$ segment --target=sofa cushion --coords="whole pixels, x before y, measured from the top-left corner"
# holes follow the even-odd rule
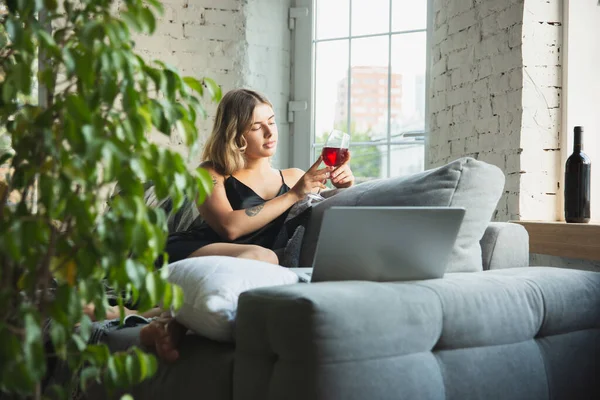
[[[259,261],[222,256],[210,256],[184,259],[168,265],[168,281],[178,285],[182,288],[184,295],[183,305],[176,314],[175,318],[184,325],[196,333],[214,340],[226,342],[233,340],[233,328],[237,310],[238,298],[241,293],[248,290],[262,287],[298,283],[298,276],[286,268]]]
[[[597,361],[600,357],[600,273],[555,268],[531,267],[472,273],[447,274],[443,279],[409,282],[326,282],[252,290],[241,295],[236,330],[235,390],[249,398],[298,400],[309,399],[345,400],[380,399],[600,399]]]
[[[498,167],[467,157],[437,168],[404,177],[374,180],[360,184],[345,190],[313,207],[312,216],[307,226],[299,265],[306,266],[312,265],[323,213],[328,208],[334,206],[424,206],[465,207],[466,213],[446,268],[446,272],[473,272],[482,270],[482,258],[480,241],[491,218],[504,187],[504,175]]]

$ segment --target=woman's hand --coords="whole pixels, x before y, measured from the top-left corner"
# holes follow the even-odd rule
[[[331,181],[333,185],[337,188],[348,188],[354,184],[355,178],[349,164],[351,158],[349,150],[347,156],[343,163],[331,172]]]
[[[307,194],[312,192],[316,188],[323,189],[327,187],[324,184],[329,177],[332,169],[331,167],[326,167],[321,169],[317,169],[322,161],[322,155],[316,161],[302,177],[298,181],[291,190],[298,198],[298,200],[302,199]]]

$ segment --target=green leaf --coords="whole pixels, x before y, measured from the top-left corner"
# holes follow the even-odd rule
[[[76,63],[75,70],[78,77],[80,81],[86,88],[90,88],[95,87],[95,81],[96,77],[94,73],[94,69],[92,64],[93,58],[88,56],[87,54],[79,54],[75,57]]]
[[[75,59],[72,52],[69,48],[63,48],[62,53],[62,58],[66,68],[68,75],[71,76],[75,73],[76,66]]]
[[[196,171],[198,174],[197,182],[198,186],[198,196],[197,203],[202,204],[207,196],[212,192],[213,188],[212,178],[210,174],[206,169],[202,168],[198,168]]]
[[[169,122],[166,117],[162,106],[159,102],[153,99],[151,102],[152,124],[161,132],[167,135],[170,135],[170,126]]]
[[[213,101],[218,102],[221,100],[222,96],[222,92],[220,86],[216,84],[216,82],[210,78],[205,78],[203,79],[207,89]]]
[[[84,355],[86,359],[90,361],[93,360],[96,365],[105,365],[108,361],[110,357],[110,351],[106,345],[89,345],[86,349]]]
[[[43,3],[46,9],[51,11],[55,11],[57,9],[58,5],[56,0],[43,0]]]
[[[93,19],[86,22],[86,23],[81,30],[81,42],[88,47],[92,47],[97,39],[99,42],[103,39],[105,31],[104,30],[104,26],[99,20]]]
[[[35,0],[35,6],[36,4],[35,10],[39,12],[40,11],[44,10],[51,11],[55,11],[57,7],[57,1],[55,0]]]
[[[92,381],[100,383],[100,377],[101,369],[96,366],[88,366],[83,369],[80,374],[80,383],[83,390],[86,391],[91,380]]]
[[[148,8],[144,7],[145,8],[142,8],[139,14],[140,20],[143,23],[145,32],[149,34],[153,34],[156,28],[156,22],[155,18],[153,14]]]
[[[122,28],[117,24],[112,21],[106,24],[105,25],[106,33],[113,46],[118,46],[122,44],[124,42],[122,32]]]
[[[123,97],[123,107],[126,112],[130,113],[134,111],[137,107],[139,97],[133,86],[134,85],[126,85],[122,91]]]
[[[119,89],[117,83],[114,79],[108,79],[100,83],[100,88],[99,88],[102,99],[106,104],[111,105],[113,104],[117,96]]]
[[[129,394],[123,394],[125,395],[121,396],[120,400],[134,400],[134,398]]]
[[[156,279],[156,276],[152,273],[150,273],[146,275],[146,290],[149,296],[150,302],[155,305],[158,304],[158,283]]]
[[[154,7],[159,14],[159,15],[163,15],[164,13],[164,8],[161,1],[157,0],[146,0],[150,5]]]
[[[192,89],[202,96],[203,94],[203,87],[201,83],[197,79],[188,76],[183,78],[183,81]]]
[[[134,354],[128,354],[125,360],[125,368],[128,379],[130,386],[140,382],[141,376],[141,372],[140,363],[138,357]]]
[[[176,125],[178,130],[184,142],[187,146],[191,146],[197,138],[197,131],[195,126],[186,119],[182,119],[178,121],[177,120]]]
[[[60,56],[60,51],[53,37],[49,33],[42,29],[37,31],[38,38],[43,45],[42,47],[49,51],[53,56],[58,57]]]
[[[147,375],[145,376],[149,377],[153,376],[156,372],[158,367],[158,364],[156,359],[154,355],[150,354],[146,354],[142,353],[142,355],[140,358],[141,365],[143,365],[147,371]]]
[[[5,21],[5,27],[11,41],[18,47],[22,46],[24,31],[20,21],[16,21],[10,17]]]
[[[24,323],[25,334],[24,349],[25,364],[26,366],[28,375],[30,375],[33,380],[40,380],[44,375],[46,371],[46,365],[41,330],[39,322],[31,313],[25,314]]]
[[[148,176],[146,167],[143,163],[142,159],[138,158],[135,158],[130,160],[130,167],[133,172],[137,177],[138,179],[142,181],[146,181],[148,180]]]
[[[41,341],[41,330],[38,322],[33,315],[28,313],[24,318],[25,338],[25,345],[31,345]]]
[[[165,69],[163,72],[164,80],[162,81],[163,85],[161,89],[166,96],[170,99],[175,99],[176,91],[178,87],[177,82],[176,75],[172,70]]]
[[[82,315],[81,319],[80,320],[79,331],[82,339],[86,342],[88,341],[91,335],[91,331],[92,325],[91,319],[86,315]]]
[[[78,351],[83,352],[85,349],[87,345],[87,343],[78,333],[74,333],[71,337],[72,340],[78,350]]]
[[[136,287],[141,287],[143,280],[145,269],[144,271],[143,266],[140,265],[135,261],[129,258],[126,262],[125,266],[127,274],[132,283]],[[137,228],[134,226],[134,230]]]
[[[7,151],[1,154],[0,155],[0,165],[1,165],[5,164],[8,160],[14,157],[14,151]],[[4,176],[0,176],[0,178],[4,179]]]
[[[50,334],[55,351],[58,357],[62,359],[65,359],[67,355],[67,351],[66,344],[67,336],[66,331],[64,326],[58,323],[52,322],[50,329]]]
[[[137,110],[142,126],[142,130],[145,132],[151,128],[152,124],[152,117],[149,105],[147,103],[146,105],[138,107]]]
[[[106,380],[110,387],[117,387],[120,380],[120,372],[117,360],[115,356],[109,358],[105,374],[107,379]]]
[[[183,304],[184,298],[184,294],[182,288],[176,285],[172,285],[173,297],[173,299],[171,303],[171,306],[174,311],[178,311],[181,307]]]
[[[121,51],[113,51],[111,55],[114,67],[118,70],[123,70],[127,68],[127,63],[126,58]]]
[[[150,78],[154,83],[155,85],[156,90],[160,90],[162,86],[163,74],[161,70],[147,66],[143,66],[143,70]]]
[[[86,123],[91,122],[91,113],[88,105],[84,102],[82,98],[76,95],[69,95],[66,99],[66,104],[67,108],[71,115],[81,120]]]
[[[132,13],[133,12],[129,10],[120,14],[121,18],[122,18],[126,25],[131,26],[134,30],[138,32],[142,32],[143,30],[142,26],[140,22],[136,16]]]

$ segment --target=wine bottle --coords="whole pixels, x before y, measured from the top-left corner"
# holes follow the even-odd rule
[[[591,160],[583,151],[583,127],[577,125],[574,129],[574,145],[573,152],[566,161],[565,171],[564,194],[564,202],[565,220],[569,223],[588,223],[590,219]]]

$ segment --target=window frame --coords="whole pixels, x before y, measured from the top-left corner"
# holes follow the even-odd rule
[[[312,164],[315,145],[315,120],[314,87],[316,70],[315,39],[315,13],[316,0],[295,0],[295,8],[305,8],[309,11],[306,16],[295,20],[292,42],[292,59],[291,100],[304,102],[307,106],[304,110],[294,111],[290,119],[291,126],[290,133],[290,164],[295,167],[301,168],[305,170]],[[357,38],[388,36],[388,54],[391,55],[393,35],[406,34],[417,32],[425,32],[426,40],[424,130],[417,132],[410,132],[405,136],[423,136],[424,168],[428,167],[429,119],[429,110],[432,32],[433,25],[432,0],[424,0],[427,4],[426,29],[399,31],[392,31],[392,0],[390,0],[389,28],[387,32],[377,34],[349,36],[343,38],[351,40]],[[394,95],[391,91],[392,62],[390,57],[388,61],[388,95],[387,133],[386,144],[388,148],[387,169],[385,176],[390,176],[390,147],[396,144],[391,137],[391,99]],[[348,85],[352,86],[351,61],[351,51],[349,51],[348,74]],[[351,29],[352,11],[352,0],[348,0],[350,4],[349,17],[349,29]],[[351,103],[349,98],[348,105],[348,119],[350,119],[350,109]],[[370,145],[379,146],[381,142],[374,142]],[[347,95],[350,99],[351,89]],[[340,40],[337,36],[334,40]]]

